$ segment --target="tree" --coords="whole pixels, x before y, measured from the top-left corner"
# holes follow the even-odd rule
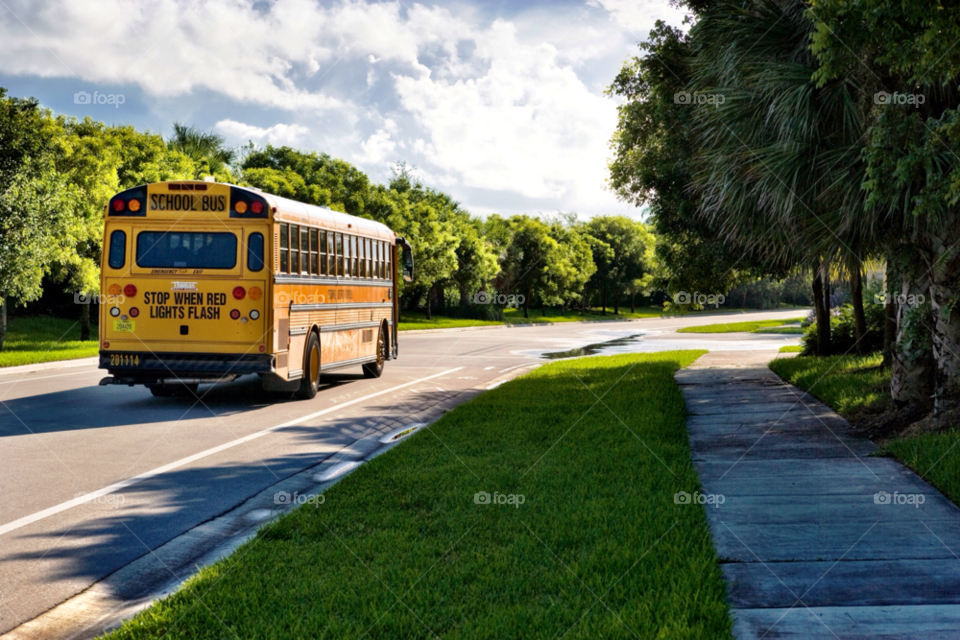
[[[593,253],[596,270],[592,277],[593,289],[601,291],[601,300],[604,314],[606,310],[607,292],[614,293],[614,313],[618,315],[621,296],[633,286],[633,282],[652,272],[649,256],[650,248],[654,241],[646,226],[622,216],[604,216],[594,218],[583,226],[583,231],[597,241],[593,243]]]
[[[960,399],[960,252],[954,242],[960,196],[960,163],[952,150],[960,140],[960,54],[954,45],[960,30],[960,16],[953,6],[940,2],[868,0],[852,3],[835,0],[817,0],[808,10],[815,27],[810,45],[820,64],[815,76],[820,86],[857,73],[868,77],[874,90],[870,100],[864,157],[867,177],[863,183],[867,196],[865,225],[889,228],[894,235],[888,250],[888,263],[893,265],[891,276],[899,276],[898,298],[909,299],[911,295],[924,295],[931,305],[926,308],[898,305],[898,341],[893,353],[892,393],[897,400],[916,401],[934,391],[936,412],[956,407]],[[936,371],[932,377],[924,373],[932,360]],[[931,387],[921,386],[932,379]]]
[[[229,166],[234,160],[237,152],[224,146],[224,137],[211,132],[205,132],[194,126],[189,126],[176,122],[173,125],[173,136],[168,140],[167,145],[170,150],[180,152],[189,158],[195,163],[197,170],[196,179],[202,179],[207,175],[215,176],[220,182],[232,182]]]
[[[506,248],[501,264],[501,271],[498,288],[502,291],[513,292],[523,296],[523,304],[524,318],[529,318],[529,307],[531,298],[544,292],[551,257],[556,255],[558,243],[550,234],[550,227],[540,220],[526,215],[517,215],[509,219],[511,242]]]
[[[688,90],[690,71],[691,44],[688,36],[681,30],[658,21],[646,42],[640,45],[643,55],[627,59],[607,92],[623,100],[618,109],[618,125],[611,141],[614,157],[610,165],[610,185],[622,200],[648,209],[656,240],[656,254],[660,269],[657,284],[671,293],[682,291],[726,291],[738,280],[740,271],[749,270],[753,265],[752,259],[730,238],[722,238],[717,228],[699,215],[699,197],[691,190],[693,165],[699,147],[692,135],[693,111],[685,104],[679,104],[674,97]],[[602,260],[602,248],[598,247],[594,258]]]

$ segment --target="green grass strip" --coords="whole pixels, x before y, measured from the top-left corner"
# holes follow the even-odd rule
[[[663,316],[663,309],[652,308],[639,308],[633,313],[622,309],[618,315],[609,310],[605,316],[596,309],[582,314],[575,310],[562,314],[555,309],[547,309],[545,317],[539,309],[530,309],[528,318],[523,318],[523,310],[513,309],[505,310],[503,321],[481,320],[435,316],[427,321],[423,312],[402,312],[398,330],[403,331],[431,329],[460,328],[478,326],[491,326],[517,324],[547,324],[569,322],[629,320]]]
[[[233,555],[200,572],[177,592],[147,609],[108,637],[125,638],[373,638],[731,638],[731,627],[723,581],[702,505],[674,504],[674,493],[700,489],[686,438],[684,401],[671,375],[705,352],[682,352],[586,358],[549,364],[464,404],[386,454],[374,458],[325,492],[323,505],[302,507],[268,525]],[[477,492],[523,497],[522,504],[476,504]]]
[[[773,328],[779,328],[783,325],[801,322],[804,318],[796,318],[785,320],[760,320],[729,323],[723,323],[686,327],[677,329],[677,333],[719,333],[742,332],[760,332],[763,330]],[[783,327],[783,331],[778,331],[775,333],[803,333],[801,327]]]
[[[803,351],[803,345],[787,345],[779,348],[779,353],[799,353]]]
[[[96,325],[91,327],[92,340],[80,341],[80,322],[48,317],[10,318],[2,352],[0,350],[0,368],[61,360],[65,360],[97,356],[99,348]]]

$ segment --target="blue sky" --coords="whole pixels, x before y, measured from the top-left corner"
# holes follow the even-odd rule
[[[658,18],[679,26],[684,14],[664,0],[589,0],[579,1],[367,2],[356,0],[4,0],[0,5],[0,84],[16,96],[34,96],[55,112],[168,133],[174,120],[221,133],[232,146],[249,141],[324,151],[358,165],[379,182],[388,179],[391,162],[406,161],[431,185],[447,191],[476,214],[575,211],[584,217],[610,213],[638,216],[637,210],[620,202],[604,187],[609,138],[616,124],[615,101],[603,94],[624,59],[633,54]]]

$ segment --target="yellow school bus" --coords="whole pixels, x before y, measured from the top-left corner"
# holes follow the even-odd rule
[[[386,360],[397,358],[398,277],[412,278],[413,258],[409,244],[383,224],[261,192],[253,188],[203,181],[173,181],[137,186],[113,196],[106,209],[101,291],[112,295],[117,304],[100,305],[100,366],[111,374],[101,384],[146,385],[156,397],[195,394],[199,384],[229,382],[242,375],[259,374],[266,390],[293,392],[305,400],[316,396],[321,372],[357,366],[369,377],[380,377]]]

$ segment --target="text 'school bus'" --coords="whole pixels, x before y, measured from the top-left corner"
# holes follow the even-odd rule
[[[111,373],[100,384],[146,385],[156,397],[194,393],[199,383],[228,382],[244,374],[259,374],[266,390],[296,392],[302,399],[315,397],[321,372],[359,365],[367,377],[380,377],[385,361],[397,357],[398,265],[407,281],[412,277],[413,259],[409,244],[383,224],[237,186],[209,182],[179,181],[144,185],[124,191],[111,199],[106,210],[101,290],[107,298],[100,315],[100,366]]]

